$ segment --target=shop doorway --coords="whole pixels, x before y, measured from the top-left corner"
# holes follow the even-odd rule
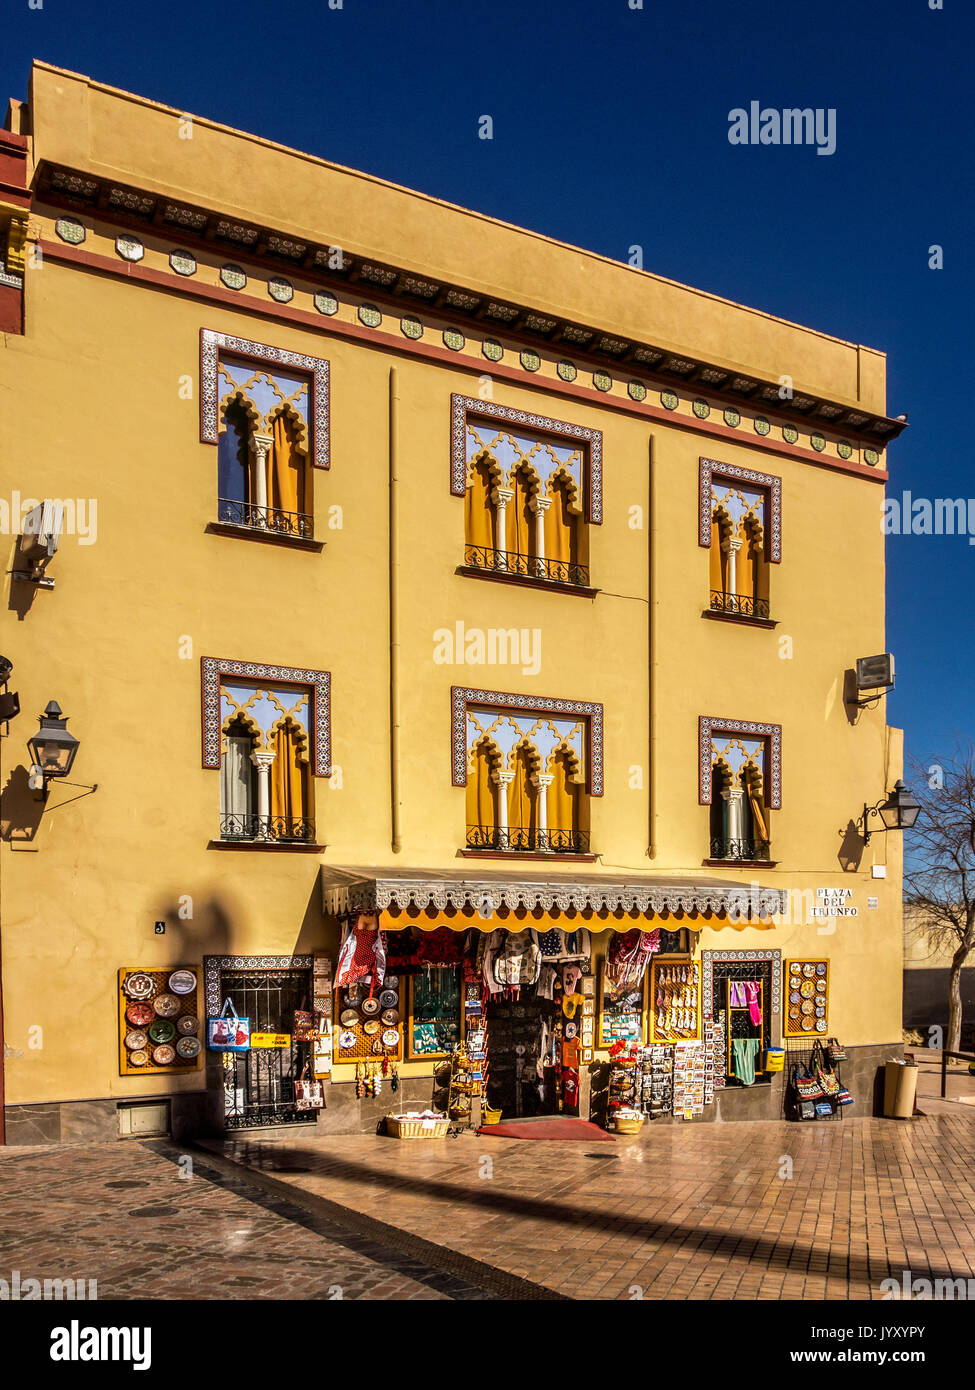
[[[229,998],[239,1016],[250,1018],[251,1034],[287,1034],[291,1041],[287,1047],[253,1047],[245,1053],[222,1053],[226,1128],[233,1129],[316,1122],[317,1111],[297,1111],[294,1085],[306,1063],[309,1043],[296,1043],[294,1036],[294,1012],[311,1008],[312,985],[310,968],[246,969],[219,969],[219,1000]]]
[[[559,1111],[556,1077],[552,1047],[553,1027],[562,1010],[553,1001],[537,997],[531,989],[521,989],[519,998],[507,998],[502,995],[490,996],[486,1009],[489,1067],[487,1086],[487,1102],[493,1108],[500,1109],[506,1119],[555,1114]],[[539,1061],[543,1066],[539,1077]]]

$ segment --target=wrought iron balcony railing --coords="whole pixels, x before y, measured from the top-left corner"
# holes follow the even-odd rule
[[[484,547],[465,546],[465,566],[497,573],[531,577],[553,582],[582,587],[589,587],[589,570],[586,566]]]
[[[313,843],[315,839],[315,823],[309,819],[274,816],[261,816],[254,814],[221,815],[221,840],[247,842],[296,842]]]
[[[467,825],[467,849],[490,850],[504,852],[589,853],[590,832],[577,830],[553,829],[542,831],[535,828],[511,827],[503,828],[478,825]]]
[[[764,599],[733,594],[722,591],[710,591],[710,607],[712,611],[741,616],[769,619],[769,601]]]
[[[711,858],[732,861],[755,861],[768,860],[770,856],[770,842],[761,840],[747,839],[733,839],[729,840],[717,838],[710,841]]]
[[[270,531],[276,534],[313,540],[313,517],[308,514],[287,511],[272,507],[220,498],[218,502],[218,518],[220,522],[261,531]]]

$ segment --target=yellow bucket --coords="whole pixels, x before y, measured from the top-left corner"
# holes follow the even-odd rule
[[[482,1112],[482,1123],[486,1125],[492,1125],[497,1124],[501,1121],[502,1115],[501,1109],[495,1109],[484,1105]]]
[[[778,1072],[782,1072],[784,1068],[784,1049],[769,1048],[765,1054],[765,1065],[764,1070],[769,1073]]]

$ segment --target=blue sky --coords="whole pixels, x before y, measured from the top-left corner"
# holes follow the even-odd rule
[[[47,0],[37,10],[23,0],[7,7],[2,70],[7,95],[23,96],[33,56],[623,260],[632,244],[643,246],[645,268],[887,352],[889,413],[909,412],[910,428],[890,450],[891,492],[931,498],[974,495],[969,442],[950,412],[967,407],[973,381],[971,226],[974,218],[970,57],[975,48],[975,7],[957,0],[933,11],[928,0],[743,0],[629,8],[636,0],[493,0],[346,0],[335,10],[325,0],[172,7],[97,0],[82,6]],[[897,689],[888,701],[888,721],[906,728],[909,749],[926,758],[975,727],[970,614],[975,550],[964,537],[895,536],[888,541],[888,644],[897,657]],[[734,147],[728,143],[728,112],[755,100],[772,107],[836,108],[837,150],[825,158],[810,148]],[[485,112],[494,119],[494,140],[477,139],[477,120]],[[928,247],[944,247],[944,270],[928,269]]]

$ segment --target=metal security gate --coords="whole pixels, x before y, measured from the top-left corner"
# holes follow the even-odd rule
[[[315,1122],[318,1112],[295,1110],[294,1083],[308,1059],[309,1045],[294,1042],[294,1010],[311,1008],[311,972],[303,969],[261,970],[222,970],[220,974],[220,999],[230,998],[238,1015],[250,1018],[251,1033],[281,1033],[291,1035],[291,1045],[284,1048],[253,1048],[246,1053],[224,1053],[225,1122],[227,1129]]]

